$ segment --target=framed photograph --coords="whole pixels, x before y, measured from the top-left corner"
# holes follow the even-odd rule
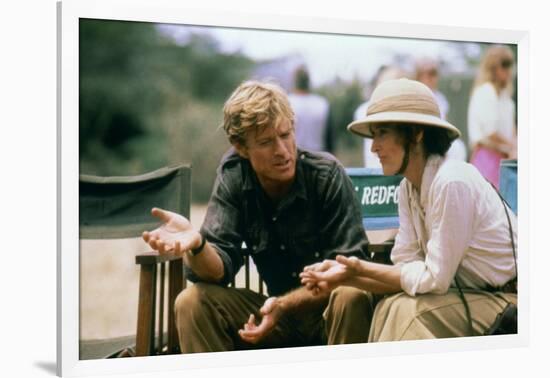
[[[528,32],[286,16],[191,9],[175,2],[129,1],[113,0],[108,2],[76,1],[58,2],[58,155],[59,169],[58,304],[57,373],[70,376],[166,371],[261,364],[332,360],[377,356],[490,349],[526,346],[529,332],[529,256],[520,252],[528,249],[528,201],[526,187],[529,163],[528,76]],[[348,131],[348,125],[367,116],[366,104],[377,86],[390,79],[430,77],[441,118],[455,126],[461,135],[449,149],[457,160],[470,161],[479,153],[472,124],[471,99],[479,83],[484,62],[495,46],[505,52],[509,76],[504,89],[509,133],[516,140],[514,149],[501,157],[496,184],[517,216],[517,273],[518,313],[517,334],[274,348],[202,353],[181,353],[173,312],[174,300],[183,289],[194,284],[186,281],[181,259],[156,255],[140,236],[161,224],[149,212],[155,205],[185,215],[198,230],[205,218],[220,160],[231,146],[223,129],[223,106],[238,85],[249,79],[278,84],[287,94],[298,93],[297,72],[306,72],[308,90],[328,104],[322,132],[295,130],[299,148],[327,151],[339,160],[354,183],[356,197],[363,207],[363,225],[373,245],[394,238],[400,225],[397,213],[399,179],[387,181],[367,142]],[[268,294],[268,290],[251,257],[230,285]],[[365,172],[376,181],[355,181]],[[295,110],[297,122],[306,119]],[[375,221],[364,216],[373,213]]]

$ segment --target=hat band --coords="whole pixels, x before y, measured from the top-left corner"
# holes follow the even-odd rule
[[[403,94],[401,95],[397,95],[384,98],[368,106],[367,116],[384,112],[408,112],[429,115],[440,117],[440,111],[432,96],[415,94]]]

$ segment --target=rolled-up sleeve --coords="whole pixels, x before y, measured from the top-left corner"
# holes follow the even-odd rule
[[[208,206],[206,217],[201,228],[201,232],[209,243],[218,253],[223,263],[224,269],[224,276],[219,284],[227,285],[235,276],[243,264],[243,259],[240,251],[243,239],[240,228],[241,226],[240,211],[238,207],[239,201],[236,189],[231,187],[235,186],[234,180],[226,179],[218,172],[211,197]],[[199,280],[197,276],[187,267],[186,272],[188,279],[194,282]]]
[[[459,265],[467,249],[473,233],[474,221],[474,198],[468,186],[462,182],[449,182],[433,193],[432,214],[432,228],[430,237],[426,247],[425,260],[402,259],[401,272],[401,286],[406,293],[412,296],[417,294],[428,293],[443,294],[447,292],[456,274]]]
[[[337,163],[328,177],[329,182],[323,194],[324,199],[322,202],[323,209],[321,227],[319,234],[323,241],[323,258],[328,259],[333,259],[339,254],[351,256],[356,256],[362,259],[367,259],[366,254],[363,252],[367,250],[368,240],[362,222],[361,210],[358,202],[355,197],[351,180],[345,172],[344,168]]]

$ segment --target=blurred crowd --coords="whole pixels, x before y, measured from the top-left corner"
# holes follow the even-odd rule
[[[486,50],[480,62],[470,94],[467,112],[467,135],[455,140],[447,154],[447,158],[468,161],[478,168],[482,174],[498,188],[500,163],[502,159],[517,159],[517,128],[515,122],[515,104],[512,98],[514,77],[514,54],[508,46],[500,45],[493,45]],[[294,73],[294,87],[289,97],[296,116],[296,138],[299,147],[312,150],[333,152],[330,119],[330,105],[327,99],[311,91],[308,69],[303,65],[298,67]],[[429,57],[418,57],[415,62],[413,72],[394,64],[381,66],[365,89],[366,97],[354,112],[354,121],[366,117],[369,104],[368,94],[384,81],[401,78],[413,79],[423,83],[431,89],[439,107],[441,119],[446,119],[453,105],[439,89],[439,82],[441,75],[440,65],[437,60]],[[366,168],[381,168],[378,158],[371,150],[372,139],[365,139],[363,149],[363,163]]]

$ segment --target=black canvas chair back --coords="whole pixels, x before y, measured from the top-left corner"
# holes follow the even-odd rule
[[[80,239],[120,239],[141,237],[143,231],[159,227],[160,221],[151,215],[151,207],[158,207],[190,217],[191,183],[191,169],[189,165],[180,165],[159,169],[142,175],[132,176],[102,177],[81,174],[79,184],[79,199]],[[129,259],[128,264],[137,263],[140,267],[136,335],[126,338],[86,341],[80,340],[80,359],[160,354],[165,353],[177,353],[177,332],[174,326],[173,311],[167,308],[168,324],[164,324],[164,311],[185,286],[181,257],[169,256],[160,256],[155,252],[140,254],[136,250],[135,261]],[[165,293],[166,280],[169,285]],[[164,301],[167,293],[168,300]]]
[[[135,176],[127,176],[105,177],[86,175],[80,175],[79,189],[80,231],[80,239],[103,239],[139,237],[144,230],[149,230],[158,226],[158,220],[151,216],[150,210],[154,206],[175,212],[189,217],[190,209],[190,196],[191,168],[187,164],[178,166],[162,168],[146,174]]]

